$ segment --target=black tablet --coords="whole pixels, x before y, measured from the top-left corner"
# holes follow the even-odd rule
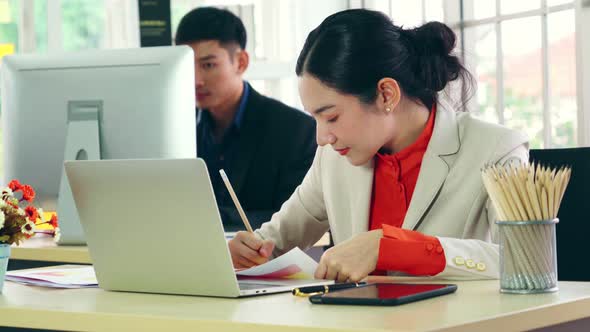
[[[320,295],[310,296],[311,303],[324,304],[368,305],[372,305],[387,306],[398,305],[447,294],[457,291],[457,286],[453,284],[422,284],[400,283],[376,283],[335,291]]]

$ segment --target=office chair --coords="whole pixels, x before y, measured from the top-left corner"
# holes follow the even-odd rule
[[[558,276],[560,281],[590,281],[590,265],[586,256],[588,249],[584,246],[590,242],[590,148],[568,148],[564,149],[537,149],[530,150],[530,161],[553,167],[565,165],[571,166],[572,170],[571,178],[560,207],[558,214],[559,222],[556,227]]]

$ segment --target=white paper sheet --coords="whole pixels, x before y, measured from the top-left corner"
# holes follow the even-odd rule
[[[25,284],[45,287],[66,288],[98,287],[98,283],[92,266],[80,266],[82,267],[70,268],[49,268],[32,269],[20,271],[8,271],[6,275],[6,280]]]
[[[284,254],[264,264],[247,269],[241,270],[237,270],[236,274],[243,277],[272,278],[303,279],[314,279],[314,273],[318,265],[318,263],[296,246],[295,248]]]

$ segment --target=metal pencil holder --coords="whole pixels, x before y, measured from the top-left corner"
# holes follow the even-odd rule
[[[497,221],[500,244],[500,291],[504,293],[511,293],[524,294],[553,292],[558,290],[556,246],[556,225],[560,220],[556,218],[551,220],[529,221]]]

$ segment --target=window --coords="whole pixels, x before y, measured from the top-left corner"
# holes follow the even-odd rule
[[[20,3],[20,8],[15,9],[17,17],[21,17],[17,22],[20,29],[19,38],[22,42],[18,52],[27,53],[37,53],[84,50],[88,49],[134,47],[139,46],[138,11],[136,0],[97,0],[93,1],[81,0],[24,0],[20,1],[8,0],[0,0]]]
[[[80,0],[61,0],[61,24],[63,47],[64,51],[70,51],[101,48],[104,44],[105,32],[105,2],[96,0],[92,1]]]
[[[464,57],[466,65],[476,78],[478,85],[476,96],[471,102],[473,112],[484,119],[497,122],[522,131],[528,135],[532,148],[574,147],[578,145],[576,87],[576,49],[575,10],[573,1],[541,0],[512,1],[508,0],[488,1],[462,0],[463,18],[454,28],[463,36]]]
[[[415,1],[393,0],[366,0],[364,1],[357,1],[359,7],[380,11],[390,16],[395,24],[407,28],[415,27],[429,21],[444,21],[444,11],[443,0],[423,0]]]
[[[0,0],[0,67],[1,65],[3,56],[14,53],[18,50],[19,45],[18,34],[18,10],[19,1],[13,0]]]
[[[6,55],[14,53],[19,49],[18,28],[19,1],[15,0],[0,0],[0,68],[2,65],[2,57]],[[0,174],[3,174],[3,169],[4,165],[3,160],[3,147],[0,143]],[[0,138],[2,134],[2,129],[0,125]],[[0,105],[0,114],[2,112]],[[1,98],[0,100],[0,104],[1,106]]]

